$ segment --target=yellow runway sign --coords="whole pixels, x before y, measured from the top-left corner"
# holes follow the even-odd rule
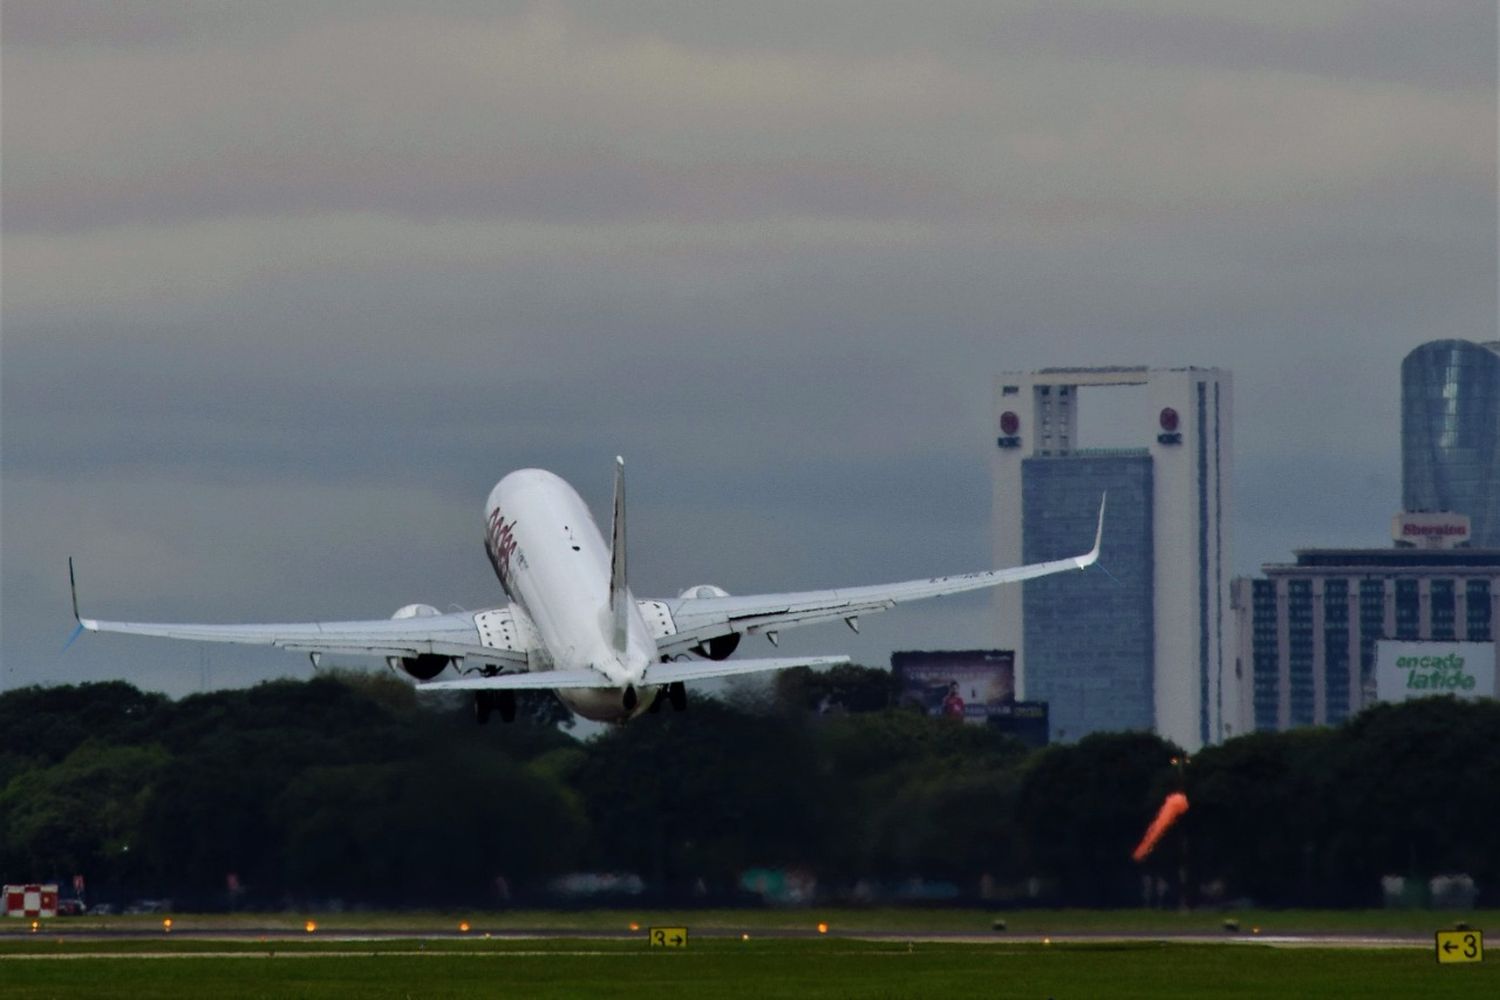
[[[1470,963],[1483,961],[1483,932],[1475,930],[1452,931],[1436,931],[1435,936],[1436,959],[1440,963]]]
[[[650,947],[686,948],[688,940],[688,931],[686,927],[653,927],[648,929]]]

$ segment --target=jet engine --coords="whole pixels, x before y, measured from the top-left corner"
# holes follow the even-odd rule
[[[726,635],[719,636],[693,647],[693,651],[709,659],[717,661],[727,659],[738,647],[741,637],[737,632]],[[698,585],[685,590],[678,596],[684,600],[731,596],[722,588],[712,585]]]
[[[419,681],[427,681],[433,679],[449,665],[451,658],[433,654],[423,654],[416,657],[387,657],[388,665],[394,670],[399,669]],[[392,616],[392,620],[436,616],[441,613],[435,607],[424,604],[409,604],[397,610]]]

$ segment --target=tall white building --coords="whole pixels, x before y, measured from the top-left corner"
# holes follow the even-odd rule
[[[1088,547],[1101,494],[1109,496],[1100,566],[1081,573],[1063,574],[996,590],[997,645],[1015,651],[1018,697],[1049,702],[1053,738],[1070,741],[1100,730],[1152,729],[1190,751],[1239,733],[1245,683],[1236,676],[1229,580],[1231,433],[1231,375],[1222,369],[1110,367],[1049,369],[1003,374],[996,380],[993,516],[996,565],[1008,565],[1068,556]],[[1124,418],[1124,428],[1136,447],[1079,448],[1078,430],[1094,390],[1137,386],[1138,416]]]

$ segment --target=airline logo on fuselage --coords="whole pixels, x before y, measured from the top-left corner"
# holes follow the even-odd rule
[[[504,518],[500,509],[496,507],[490,512],[486,533],[486,551],[507,595],[511,594],[511,560],[517,548],[517,543],[514,536],[515,521],[508,521]]]

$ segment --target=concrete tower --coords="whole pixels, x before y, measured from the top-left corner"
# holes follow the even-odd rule
[[[1015,650],[1019,697],[1049,702],[1053,737],[1070,741],[1099,730],[1152,729],[1191,751],[1236,733],[1241,687],[1235,677],[1229,585],[1229,489],[1231,462],[1231,373],[1219,369],[1053,368],[999,376],[995,388],[994,547],[998,566],[1067,556],[1087,546],[1102,491],[1109,497],[1100,567],[996,590],[998,646]],[[1138,447],[1095,449],[1077,447],[1082,391],[1125,386],[1145,387]]]

